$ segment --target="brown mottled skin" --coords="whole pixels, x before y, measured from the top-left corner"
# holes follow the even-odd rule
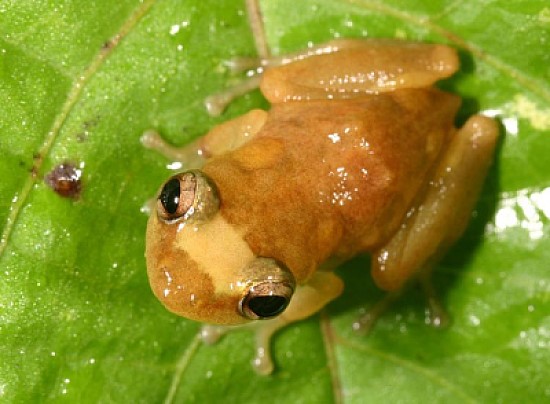
[[[157,297],[161,298],[164,305],[171,311],[177,313],[189,304],[189,296],[194,295],[192,307],[203,316],[207,315],[213,322],[222,323],[226,322],[225,314],[229,311],[236,311],[240,296],[224,296],[219,300],[214,292],[214,287],[211,276],[198,268],[196,263],[190,258],[186,252],[179,249],[165,249],[165,245],[173,245],[176,234],[176,227],[159,222],[159,226],[163,227],[163,236],[159,238],[148,236],[148,242],[149,260],[156,263],[155,270],[148,270],[149,280]],[[174,263],[185,263],[186,271],[181,271],[174,270]],[[169,275],[171,282],[166,282]],[[157,270],[165,267],[165,271]],[[201,317],[195,319],[200,321]]]
[[[437,260],[464,231],[491,162],[499,130],[494,120],[477,114],[457,130],[453,123],[460,101],[457,96],[433,88],[434,83],[453,74],[458,68],[457,51],[442,45],[421,44],[395,40],[342,40],[321,44],[291,58],[269,60],[259,88],[272,106],[269,111],[255,110],[213,128],[209,133],[182,149],[172,149],[150,132],[143,142],[189,164],[207,185],[195,190],[193,202],[213,208],[211,216],[182,216],[165,221],[169,209],[161,203],[149,219],[146,246],[147,268],[152,289],[160,301],[174,313],[206,323],[233,325],[248,323],[257,325],[255,369],[266,375],[274,369],[269,354],[269,338],[278,328],[312,315],[342,293],[344,283],[332,270],[335,264],[363,252],[371,252],[371,273],[376,284],[386,291],[398,291],[411,279],[420,278],[430,291],[428,278]],[[354,323],[355,329],[368,329],[381,310],[379,306]],[[187,210],[179,201],[187,199],[182,193],[169,196],[178,209]],[[220,334],[206,327],[201,335],[210,341]],[[441,324],[440,311],[434,310],[434,324]],[[258,297],[256,285],[268,292]],[[278,67],[282,59],[290,63]],[[219,198],[210,190],[218,189]]]
[[[221,213],[232,224],[244,229],[246,240],[256,255],[277,258],[289,267],[299,283],[305,282],[321,263],[331,256],[347,258],[360,252],[369,251],[384,243],[401,223],[415,196],[426,182],[427,175],[453,131],[453,118],[459,105],[459,97],[434,89],[412,89],[348,100],[332,101],[329,115],[325,101],[277,104],[272,107],[266,124],[256,136],[239,149],[209,160],[202,169],[218,186],[222,202]],[[353,199],[344,201],[342,206],[332,200],[334,191],[348,191]],[[338,133],[341,140],[335,144],[327,135]],[[347,173],[343,190],[340,186],[343,173]],[[346,128],[354,128],[346,134]]]

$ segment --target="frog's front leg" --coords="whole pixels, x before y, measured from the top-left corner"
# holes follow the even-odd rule
[[[270,374],[274,368],[271,352],[271,338],[277,331],[291,323],[307,318],[321,310],[324,306],[341,294],[344,286],[340,278],[332,272],[318,271],[313,276],[306,284],[298,286],[289,305],[281,315],[275,318],[267,320],[259,320],[240,326],[229,326],[205,325],[201,332],[202,340],[208,343],[216,342],[219,337],[232,330],[243,328],[253,328],[255,332],[256,352],[252,364],[256,372],[265,375]]]
[[[152,130],[147,131],[142,135],[141,140],[142,144],[146,147],[155,150],[170,159],[183,163],[186,168],[200,168],[209,157],[216,156],[235,149],[241,146],[253,137],[258,132],[264,124],[267,118],[267,112],[259,109],[256,109],[234,119],[221,124],[215,127],[206,134],[188,145],[178,148],[167,143],[156,131]]]

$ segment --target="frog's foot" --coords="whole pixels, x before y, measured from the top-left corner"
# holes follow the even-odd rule
[[[229,332],[235,329],[235,327],[206,324],[201,327],[200,334],[201,339],[205,344],[212,345],[218,342],[220,338]]]
[[[139,139],[144,147],[154,150],[171,160],[184,164],[186,168],[201,168],[207,158],[204,154],[200,139],[183,147],[176,147],[166,142],[156,130],[146,130]]]
[[[425,323],[436,328],[445,328],[450,323],[449,316],[436,294],[432,283],[428,275],[422,275],[419,280],[422,289],[425,295],[426,301],[426,314]],[[357,319],[352,325],[353,330],[364,336],[370,333],[378,320],[393,304],[402,295],[403,289],[399,289],[401,290],[389,292],[380,300]]]
[[[273,372],[274,364],[271,354],[271,339],[278,330],[292,323],[309,317],[318,311],[335,298],[341,294],[343,287],[342,280],[332,272],[319,271],[312,276],[307,284],[298,286],[289,305],[283,313],[277,317],[265,320],[258,320],[237,326],[205,325],[201,331],[201,337],[203,341],[210,344],[214,343],[223,335],[233,330],[240,329],[252,329],[255,333],[255,356],[252,361],[252,365],[257,374],[267,375]]]
[[[141,207],[140,212],[148,216],[153,212],[155,211],[156,206],[157,202],[157,198],[149,198],[151,199],[147,199]]]
[[[221,337],[232,331],[244,329],[253,329],[255,333],[255,355],[251,362],[253,369],[259,374],[264,375],[268,375],[272,373],[274,369],[274,364],[271,353],[271,340],[273,335],[281,328],[288,324],[285,320],[274,319],[272,320],[266,320],[237,326],[205,325],[201,328],[200,335],[202,341],[209,345],[217,343]]]
[[[436,294],[434,287],[429,274],[422,274],[420,280],[420,284],[424,292],[427,302],[425,323],[437,328],[446,328],[450,323],[450,318],[446,310]]]
[[[234,85],[218,93],[212,95],[205,98],[204,103],[207,110],[210,116],[219,116],[233,100],[250,92],[258,88],[265,68],[267,67],[279,65],[280,58],[274,57],[263,58],[257,57],[233,57],[222,64],[228,69],[231,74],[240,74],[246,72],[246,78]]]
[[[236,85],[216,94],[207,97],[204,102],[206,109],[211,116],[219,116],[224,111],[228,104],[232,102],[234,99],[246,94],[251,91],[259,87],[259,85],[261,78],[261,73],[256,75],[252,76]]]
[[[388,293],[372,307],[366,311],[366,313],[361,315],[352,325],[353,330],[357,332],[362,335],[369,334],[378,320],[401,295],[401,291],[396,291],[394,292],[390,292]]]
[[[229,70],[231,74],[237,74],[246,72],[247,78],[233,86],[213,95],[207,97],[204,102],[206,109],[211,116],[219,116],[233,100],[248,93],[249,92],[259,88],[265,69],[284,65],[316,55],[328,54],[339,50],[339,41],[332,41],[325,44],[310,47],[301,51],[278,56],[258,57],[234,57],[223,63]]]

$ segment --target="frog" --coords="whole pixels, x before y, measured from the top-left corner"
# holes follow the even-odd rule
[[[432,292],[431,275],[439,260],[465,231],[494,156],[500,129],[494,120],[480,114],[469,117],[460,129],[455,127],[455,117],[462,101],[459,96],[437,88],[435,83],[454,74],[460,67],[456,49],[449,46],[391,39],[335,39],[292,55],[258,60],[262,73],[243,86],[246,91],[257,86],[271,105],[269,110],[255,109],[219,125],[186,146],[176,148],[166,143],[156,132],[146,132],[142,143],[184,164],[186,169],[169,177],[160,188],[147,225],[145,254],[150,288],[162,304],[173,313],[206,324],[201,334],[205,342],[213,342],[230,329],[250,326],[256,334],[256,352],[252,364],[259,374],[270,374],[274,368],[269,342],[276,330],[314,315],[343,293],[344,283],[335,271],[340,264],[360,254],[370,253],[372,279],[389,297],[352,324],[359,331],[369,328],[383,308],[413,281],[419,281]],[[240,89],[207,101],[217,111],[244,91]],[[444,316],[433,304],[435,325],[440,325]]]

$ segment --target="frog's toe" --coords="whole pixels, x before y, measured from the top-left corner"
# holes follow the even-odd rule
[[[241,73],[250,70],[256,70],[262,66],[262,59],[255,57],[248,57],[234,57],[225,61],[224,61],[223,65],[229,69],[231,73]]]
[[[426,310],[425,323],[436,328],[446,328],[450,323],[450,317],[437,295],[431,281],[429,271],[421,274],[419,281],[426,298]],[[402,294],[403,288],[397,291],[388,293],[372,307],[365,311],[352,325],[353,330],[362,335],[369,334],[378,320]]]
[[[426,310],[425,323],[436,328],[446,328],[450,323],[450,317],[443,304],[437,295],[431,280],[431,273],[427,272],[421,276],[420,283],[426,298],[427,303]]]
[[[202,341],[207,344],[211,345],[217,343],[222,336],[228,332],[228,327],[224,326],[211,325],[207,324],[202,326],[200,332],[200,336]]]
[[[436,328],[446,328],[450,323],[450,316],[440,302],[433,304],[429,304],[426,310],[426,315],[425,320],[426,324],[430,325]]]
[[[378,320],[389,308],[394,302],[401,294],[401,291],[394,292],[390,292],[388,293],[372,307],[370,308],[355,321],[352,325],[353,330],[362,335],[366,335],[369,334]]]
[[[251,363],[253,368],[258,374],[263,375],[268,375],[272,373],[274,369],[274,364],[271,355],[269,347],[258,346],[256,349],[256,356],[252,359]]]
[[[210,116],[219,116],[232,101],[236,98],[246,94],[251,91],[259,87],[261,76],[259,75],[255,75],[219,93],[206,97],[204,104]]]

